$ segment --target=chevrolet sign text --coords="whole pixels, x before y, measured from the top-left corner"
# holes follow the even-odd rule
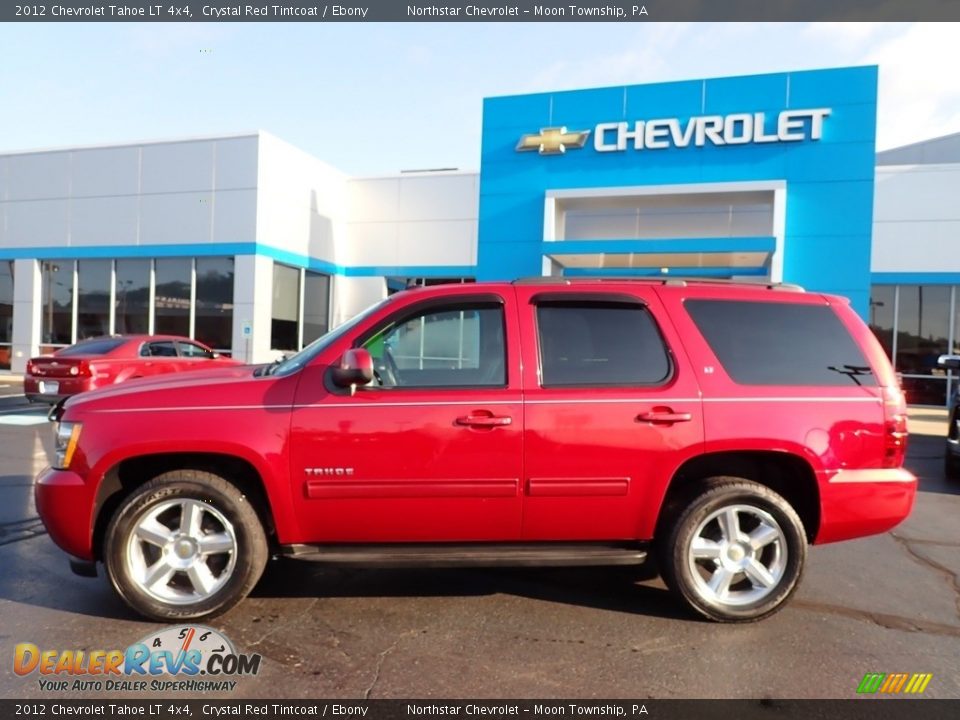
[[[681,148],[692,145],[700,147],[710,144],[719,146],[758,143],[790,142],[821,139],[824,119],[832,113],[830,108],[782,110],[773,121],[765,112],[694,116],[683,122],[676,118],[603,123],[597,125],[593,134],[594,149],[599,152],[623,151],[631,147],[635,150]]]

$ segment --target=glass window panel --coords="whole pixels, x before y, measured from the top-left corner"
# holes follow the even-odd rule
[[[42,305],[43,309],[42,332],[42,344],[47,345],[68,345],[72,343],[73,278],[74,262],[69,260],[41,261]]]
[[[869,326],[886,352],[888,357],[892,359],[892,343],[894,327],[895,293],[896,286],[890,285],[872,286],[869,304]]]
[[[178,353],[174,342],[170,341],[160,341],[147,344],[141,351],[141,355],[153,357],[178,357]]]
[[[110,335],[109,319],[112,260],[79,260],[78,265],[78,289],[77,340]]]
[[[232,345],[234,271],[234,259],[230,257],[215,257],[213,258],[197,258],[196,263],[196,271],[195,338],[214,349],[228,351]]]
[[[329,328],[329,311],[330,277],[326,275],[307,271],[305,275],[303,319],[304,317],[303,344],[308,344],[325,334]]]
[[[178,342],[177,345],[181,357],[192,358],[213,359],[214,355],[213,352],[194,343],[184,342]]]
[[[273,284],[271,326],[271,349],[285,351],[298,351],[298,313],[300,289],[300,270],[295,268],[275,263],[273,271]]]
[[[164,334],[188,336],[190,330],[191,258],[170,258],[155,260],[155,296],[154,305],[156,334]]]
[[[123,338],[100,338],[77,342],[76,344],[59,352],[59,357],[67,357],[79,355],[85,355],[89,356],[98,355],[105,355],[115,350],[128,341]]]
[[[956,307],[954,309],[954,319],[953,344],[950,350],[950,354],[960,354],[960,307]],[[955,286],[954,301],[958,306],[960,306],[960,286]],[[957,375],[957,371],[952,371],[952,375]]]
[[[474,303],[468,305],[429,310],[394,325],[390,321],[364,344],[374,358],[377,385],[385,387],[456,387],[503,386],[506,381],[505,350],[502,307],[498,304]]]
[[[902,377],[902,385],[907,402],[912,405],[923,405],[942,406],[946,404],[946,394],[947,386],[946,377],[926,376],[924,377]]]
[[[115,332],[119,334],[145,334],[149,332],[149,294],[150,260],[116,260],[115,319]]]
[[[537,316],[542,385],[546,387],[624,385],[649,385],[664,381],[670,373],[668,354],[656,325],[646,308],[638,305],[600,302],[559,302],[538,305]]]
[[[901,285],[899,291],[896,370],[904,374],[941,375],[945,373],[937,364],[939,355],[947,352],[948,342],[950,307],[950,286]]]
[[[876,379],[861,350],[831,307],[796,303],[689,299],[683,304],[733,382],[746,385],[824,386],[876,385]]]
[[[10,369],[10,344],[12,340],[13,305],[13,292],[14,260],[2,260],[0,264],[0,369]]]

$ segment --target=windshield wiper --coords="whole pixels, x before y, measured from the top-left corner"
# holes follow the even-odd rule
[[[285,355],[273,361],[268,365],[263,365],[254,370],[254,376],[257,377],[272,375],[280,364],[289,358]]]
[[[273,361],[270,365],[265,368],[264,375],[271,375],[275,373],[279,366],[287,360],[289,356],[285,354],[277,359]]]
[[[857,376],[866,375],[872,375],[873,373],[872,369],[868,366],[862,366],[845,364],[841,366],[828,366],[829,370],[844,374],[851,378],[858,386],[862,386],[862,384],[857,378]]]

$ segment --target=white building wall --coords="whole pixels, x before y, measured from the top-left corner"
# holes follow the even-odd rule
[[[39,263],[32,260],[23,259],[14,261],[14,278],[13,337],[11,361],[11,371],[17,373],[24,373],[28,359],[38,354],[41,329],[41,281]]]
[[[251,136],[139,144],[127,146],[19,153],[4,157],[6,167],[3,245],[7,247],[41,247],[129,246],[253,241],[255,237],[257,162],[257,135]]]
[[[332,295],[331,329],[345,322],[368,307],[378,302],[387,296],[387,290],[385,280],[381,277],[351,277],[337,276],[334,280]]]
[[[260,159],[257,182],[258,187],[256,237],[258,242],[299,255],[336,263],[342,252],[346,210],[346,188],[347,176],[305,152],[267,133],[260,133]]]
[[[442,266],[472,266],[476,264],[479,197],[479,173],[439,172],[435,173],[415,173],[379,178],[360,178],[349,181],[349,214],[346,264],[353,266],[412,266],[419,267]]]
[[[126,145],[14,153],[0,159],[0,248],[57,248],[118,247],[118,256],[132,256],[131,248],[153,245],[184,245],[253,242],[256,238],[258,135],[248,135]],[[22,371],[27,358],[38,353],[41,333],[39,265],[34,258],[16,261],[13,371]],[[190,249],[184,249],[184,257],[193,255]],[[154,256],[146,248],[143,257]]]
[[[235,259],[234,292],[234,310],[232,344],[234,356],[246,362],[264,362],[270,358],[271,314],[273,271],[273,262],[269,257],[258,255],[238,255]],[[250,326],[250,335],[244,335],[244,326]]]
[[[871,272],[960,272],[960,255],[954,251],[960,238],[960,204],[957,193],[960,183],[960,165],[956,164],[924,165],[879,166],[876,173]]]

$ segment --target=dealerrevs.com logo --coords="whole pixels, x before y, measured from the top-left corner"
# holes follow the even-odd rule
[[[190,625],[169,627],[157,633],[152,633],[122,650],[70,650],[40,649],[37,645],[27,642],[17,644],[14,651],[14,673],[24,677],[38,675],[38,687],[44,691],[107,691],[158,692],[183,691],[191,692],[233,691],[238,681],[232,678],[259,674],[262,655],[238,653],[231,642],[223,633],[205,626]]]

